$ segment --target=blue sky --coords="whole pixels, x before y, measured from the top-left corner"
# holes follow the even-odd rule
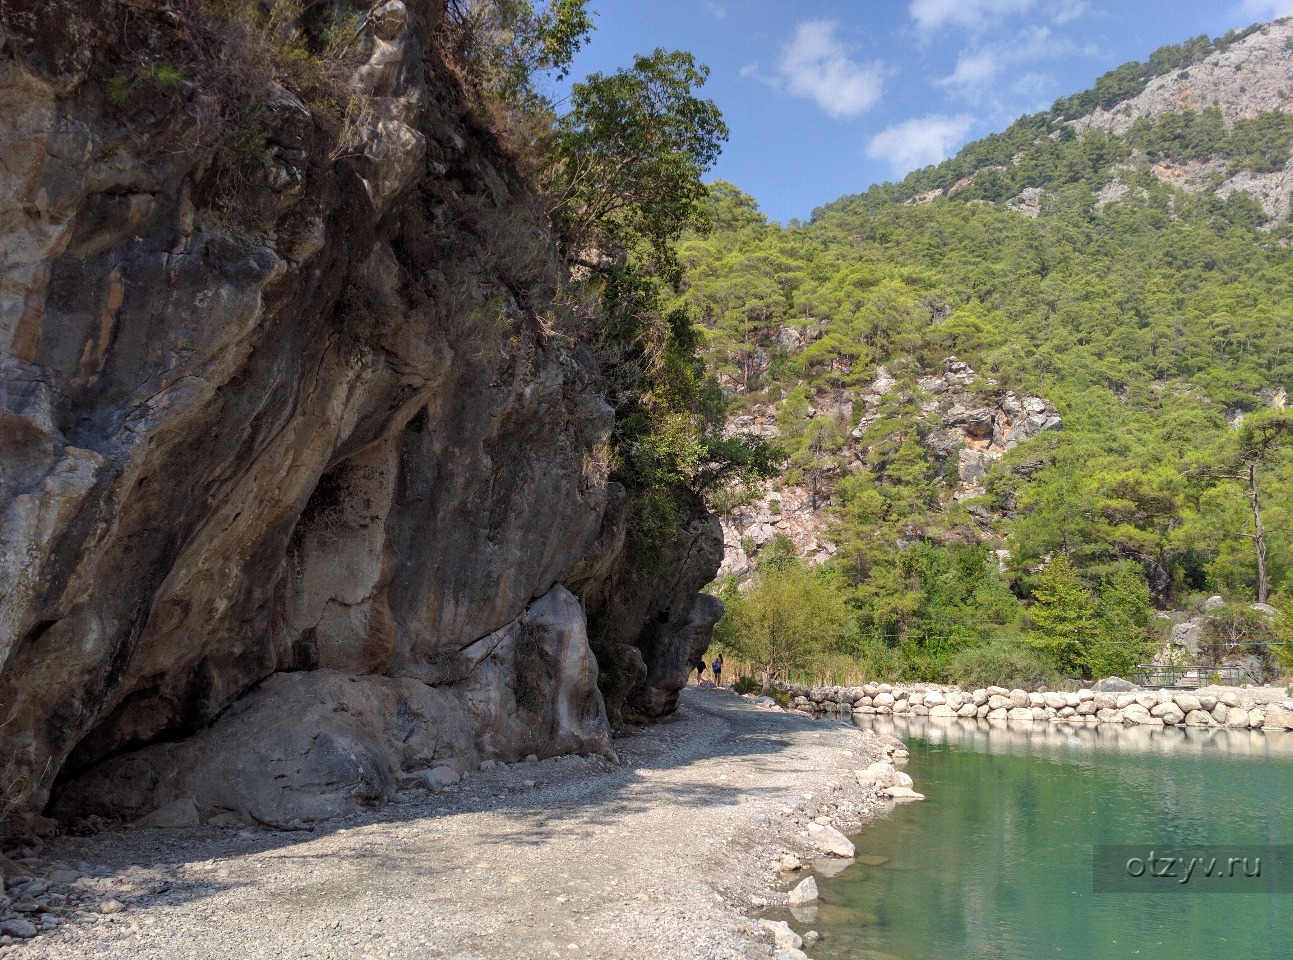
[[[1005,127],[1017,116],[1047,108],[1057,98],[1088,88],[1100,74],[1128,60],[1142,59],[1159,46],[1293,14],[1291,0],[855,0],[590,0],[597,29],[574,63],[573,78],[630,65],[633,55],[659,47],[688,50],[713,71],[703,93],[719,104],[732,135],[713,173],[754,195],[773,220],[807,219],[814,207],[949,156],[965,143]]]

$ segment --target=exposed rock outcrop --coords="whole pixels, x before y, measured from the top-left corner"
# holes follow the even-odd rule
[[[9,5],[0,43],[0,499],[0,752],[32,777],[28,810],[43,808],[57,779],[60,811],[138,814],[178,798],[275,822],[321,816],[384,796],[400,769],[487,757],[608,749],[606,721],[579,603],[561,584],[608,598],[633,567],[602,465],[613,418],[595,362],[555,292],[561,277],[538,205],[490,134],[478,125],[436,43],[443,3],[392,0],[364,20],[349,89],[366,105],[338,136],[287,90],[269,88],[263,108],[273,127],[232,207],[219,136],[191,27],[171,9],[136,4],[127,18],[76,2]],[[695,601],[718,559],[696,545],[704,518],[682,525],[652,587],[618,612],[617,631],[642,662],[641,697],[667,710],[690,665],[676,651],[704,645],[714,610]],[[113,76],[132,76],[126,53],[177,63],[192,79],[123,107],[108,95]],[[235,218],[252,209],[263,222],[252,230]]]
[[[966,362],[950,356],[941,372],[921,376],[914,385],[921,400],[921,420],[929,427],[923,441],[944,472],[957,476],[954,498],[961,501],[984,494],[982,483],[992,465],[1017,444],[1062,427],[1062,420],[1052,402],[999,388],[993,379],[980,377]],[[825,522],[820,510],[825,501],[803,488],[787,487],[766,491],[752,502],[728,511],[723,517],[725,553],[719,575],[743,575],[752,569],[753,555],[776,536],[785,536],[795,545],[797,553],[813,563],[824,563],[837,549],[825,536]],[[857,424],[851,433],[853,462],[860,467],[869,428],[879,418],[885,396],[898,387],[898,382],[884,366],[879,368],[871,385],[858,397],[823,398],[812,412],[813,416],[846,417]],[[744,415],[731,425],[734,430],[776,436],[773,416]]]
[[[1099,129],[1115,134],[1125,134],[1137,119],[1147,116],[1156,117],[1167,113],[1217,107],[1228,125],[1241,118],[1250,118],[1273,111],[1293,112],[1293,102],[1288,85],[1289,43],[1293,38],[1293,18],[1286,18],[1265,25],[1246,37],[1184,69],[1169,72],[1150,80],[1143,91],[1106,109],[1098,108],[1072,122],[1078,132]]]

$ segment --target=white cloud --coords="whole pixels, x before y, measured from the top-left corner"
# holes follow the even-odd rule
[[[705,5],[711,15],[716,19],[721,19],[725,18],[727,12],[725,8],[721,6],[713,0],[706,0]]]
[[[1293,16],[1293,0],[1244,0],[1242,9],[1245,14],[1264,20]]]
[[[1044,25],[1034,24],[1023,27],[1005,42],[984,46],[973,46],[961,52],[951,74],[935,81],[938,86],[954,88],[971,102],[978,103],[999,99],[1000,89],[1009,86],[1012,82],[1009,76],[1000,80],[1001,74],[1010,74],[1025,64],[1042,63],[1077,54],[1091,55],[1094,50],[1079,45]]]
[[[909,14],[919,28],[926,30],[936,29],[947,24],[975,27],[983,25],[987,19],[1001,15],[1024,12],[1032,6],[1034,0],[911,0]]]
[[[1084,0],[1061,0],[1051,9],[1051,15],[1055,24],[1065,24],[1081,18],[1088,12],[1089,4]]]
[[[837,23],[830,21],[811,21],[798,24],[794,37],[783,49],[778,65],[779,74],[788,89],[797,95],[812,99],[830,116],[838,118],[852,116],[870,107],[879,99],[883,85],[884,66],[880,63],[860,63],[850,58],[843,43],[836,37]]]
[[[871,138],[866,149],[867,158],[888,160],[895,177],[947,158],[953,149],[968,134],[974,119],[967,115],[948,116],[935,114],[911,119],[889,127]]]
[[[973,52],[964,52],[959,56],[953,73],[937,82],[942,86],[976,87],[991,81],[1002,68],[998,55],[991,50],[980,50]]]

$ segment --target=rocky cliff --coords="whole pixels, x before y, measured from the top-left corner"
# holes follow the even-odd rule
[[[980,376],[969,364],[950,356],[939,372],[928,372],[916,380],[911,390],[919,405],[924,445],[941,476],[947,478],[952,500],[965,501],[984,495],[983,481],[992,465],[1016,445],[1063,426],[1055,404],[1036,396],[1023,396],[1001,387],[994,379]],[[829,495],[816,494],[806,487],[786,484],[767,485],[761,495],[723,514],[724,556],[719,576],[751,574],[759,551],[776,536],[787,537],[798,553],[814,564],[824,563],[837,549],[827,538]],[[883,365],[871,383],[857,394],[843,391],[832,397],[820,398],[810,412],[812,417],[845,418],[853,426],[843,458],[846,471],[864,467],[868,430],[880,417],[882,401],[900,384]],[[775,410],[733,418],[730,430],[776,437]],[[977,505],[972,508],[985,522],[991,518],[985,509]]]
[[[715,523],[698,506],[648,585],[640,584],[625,540],[624,491],[606,478],[605,451],[614,416],[576,313],[557,292],[562,278],[539,205],[506,153],[475,116],[440,42],[444,2],[388,0],[346,24],[346,69],[332,93],[309,102],[270,80],[255,86],[252,53],[202,19],[208,4],[59,2],[6,4],[0,41],[0,751],[27,814],[137,816],[182,797],[206,816],[236,814],[276,824],[331,816],[387,796],[401,772],[568,751],[610,752],[608,722],[586,616],[616,623],[600,647],[629,664],[613,694],[652,714],[670,710],[718,612],[696,598],[722,556]],[[256,150],[237,149],[248,124],[265,133]]]

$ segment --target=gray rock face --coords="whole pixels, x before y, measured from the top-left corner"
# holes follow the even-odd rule
[[[201,82],[116,109],[89,68],[113,71],[113,58],[161,44],[170,60],[193,52],[158,8],[108,28],[96,10],[58,3],[8,31],[0,56],[0,623],[1,754],[35,775],[34,811],[60,777],[59,807],[135,816],[187,796],[201,809],[246,810],[268,821],[322,815],[386,796],[395,772],[434,759],[604,749],[606,729],[581,610],[562,583],[599,597],[631,567],[602,454],[613,423],[597,366],[555,296],[560,276],[537,204],[470,111],[435,47],[436,5],[391,3],[367,23],[351,87],[371,105],[336,150],[305,106],[281,88],[264,91],[275,124],[262,165],[246,172],[251,211],[265,221],[247,229],[217,207],[219,130],[198,120],[209,107]],[[694,601],[718,562],[699,543],[712,522],[699,512],[661,559],[659,586],[619,609],[618,636],[641,665],[627,686],[667,711],[688,651],[705,646],[716,609]],[[363,715],[321,707],[333,697],[359,704]],[[83,784],[99,783],[118,806],[110,810]],[[270,767],[286,772],[286,782],[263,782]]]
[[[1139,689],[1136,685],[1124,679],[1115,676],[1096,681],[1092,686],[1092,690],[1098,693],[1123,693]]]
[[[583,601],[589,620],[589,633],[594,650],[605,652],[605,660],[627,651],[630,656],[619,664],[601,663],[611,682],[602,682],[614,707],[623,701],[646,716],[657,717],[673,711],[695,663],[707,648],[712,628],[722,614],[722,601],[697,592],[712,579],[723,558],[723,533],[720,521],[697,504],[691,519],[678,529],[678,535],[663,546],[654,563],[674,573],[670,576],[645,576],[636,565],[620,563],[606,576],[571,584]]]
[[[514,760],[531,753],[594,752],[609,754],[609,732],[577,599],[559,586],[543,597],[520,619],[463,651],[469,682],[444,688],[430,687],[416,679],[349,675],[327,670],[275,674],[241,700],[211,728],[178,743],[157,744],[100,765],[81,776],[55,800],[59,816],[129,816],[155,809],[142,826],[179,826],[171,812],[194,807],[204,819],[230,811],[276,827],[340,816],[390,798],[401,771],[426,769],[428,778],[444,786],[457,779],[453,775],[477,768],[481,755]]]

